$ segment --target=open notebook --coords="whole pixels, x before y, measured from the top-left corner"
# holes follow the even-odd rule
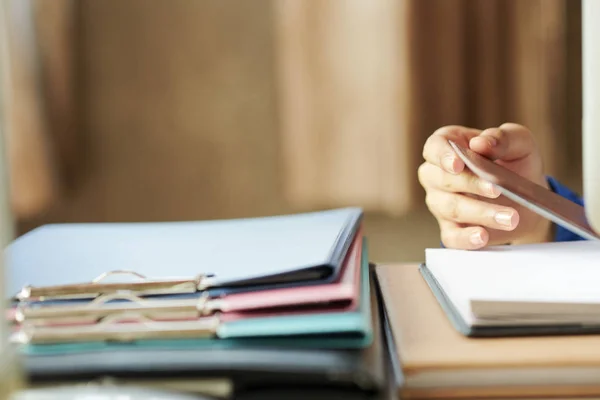
[[[448,249],[426,249],[426,264],[421,266],[421,272],[448,316],[459,331],[468,336],[492,336],[582,333],[600,333],[600,243],[596,241],[571,242],[492,247],[477,251],[467,251]]]

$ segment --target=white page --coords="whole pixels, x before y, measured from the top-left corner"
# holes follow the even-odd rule
[[[17,239],[8,249],[10,276],[7,289],[9,297],[15,295],[24,285],[43,286],[88,282],[105,272],[115,270],[133,270],[149,278],[168,278],[177,277],[190,278],[202,273],[216,274],[216,283],[255,278],[323,265],[330,262],[335,245],[348,227],[360,217],[361,209],[347,208],[320,212],[250,219],[191,222],[136,223],[130,224],[78,224],[50,225],[39,228]]]
[[[474,320],[470,305],[470,300],[529,302],[577,302],[600,303],[600,243],[593,241],[568,242],[513,246],[499,246],[477,251],[466,251],[450,249],[426,249],[426,265],[467,323],[473,324]]]

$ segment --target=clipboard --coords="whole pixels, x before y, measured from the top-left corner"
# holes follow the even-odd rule
[[[44,226],[27,233],[11,243],[6,252],[9,279],[6,292],[16,301],[53,301],[85,300],[120,289],[114,278],[121,278],[122,286],[139,288],[139,294],[157,296],[177,292],[183,296],[198,296],[198,292],[209,291],[211,295],[333,282],[339,277],[343,261],[360,226],[363,214],[361,208],[344,208],[309,213],[229,220],[178,222],[132,223],[58,224]],[[89,285],[104,290],[98,294],[83,289]]]
[[[50,300],[60,300],[95,299],[101,296],[114,294],[125,291],[141,296],[152,296],[178,294],[190,294],[200,292],[205,292],[210,285],[210,276],[200,275],[191,278],[153,279],[131,270],[112,270],[104,273],[88,282],[60,285],[38,287],[27,285],[18,292],[15,299],[21,302],[42,302]],[[106,279],[120,275],[136,279],[136,281],[126,282],[116,282],[104,283]]]
[[[242,339],[254,341],[262,340],[266,343],[287,343],[291,337],[294,343],[309,338],[319,338],[315,344],[323,345],[325,339],[330,338],[333,344],[340,339],[347,348],[364,348],[372,342],[372,331],[369,299],[370,295],[370,282],[367,243],[367,239],[362,239],[360,278],[357,282],[360,288],[360,295],[356,310],[312,311],[300,310],[294,313],[286,312],[268,316],[263,315],[251,318],[236,318],[236,314],[227,315],[219,314],[188,321],[163,322],[147,321],[137,315],[131,315],[133,323],[122,323],[117,319],[109,319],[106,323],[86,326],[77,325],[57,328],[34,327],[28,330],[17,330],[12,337],[12,341],[18,344],[22,354],[58,354],[74,352],[109,351],[115,346],[149,347],[158,346],[167,346],[172,348],[220,345],[223,341],[236,341]],[[183,333],[181,337],[176,336],[177,329],[181,329]]]
[[[132,285],[132,290],[115,291],[98,297],[90,302],[66,302],[58,304],[51,303],[45,306],[43,302],[32,305],[26,302],[18,304],[9,311],[8,318],[14,325],[23,324],[32,327],[83,325],[93,325],[110,318],[128,316],[129,321],[143,319],[150,321],[171,321],[192,320],[221,313],[225,320],[261,317],[285,314],[289,315],[301,313],[308,309],[321,312],[351,311],[356,309],[360,292],[362,245],[363,237],[361,228],[355,238],[344,261],[340,277],[338,281],[321,285],[266,290],[244,293],[237,293],[211,298],[207,291],[197,298],[186,299],[163,297],[156,299],[139,297],[139,291]],[[100,291],[90,285],[81,289],[95,293]],[[121,318],[126,323],[128,318]],[[124,285],[122,289],[130,288]]]
[[[112,343],[103,349],[74,350],[65,352],[23,354],[22,361],[25,373],[31,385],[45,385],[49,382],[78,383],[92,382],[100,377],[110,376],[113,380],[135,382],[141,379],[167,383],[174,378],[179,382],[194,381],[200,379],[226,377],[233,383],[236,394],[246,391],[254,392],[265,388],[298,388],[304,390],[329,388],[342,389],[345,397],[356,391],[370,393],[369,399],[382,389],[386,382],[383,336],[374,284],[371,279],[367,290],[369,297],[364,303],[368,308],[369,325],[373,327],[372,338],[368,345],[360,348],[348,346],[347,340],[331,336],[295,338],[288,340],[277,338],[244,339],[198,343],[193,346],[168,342],[141,345]]]

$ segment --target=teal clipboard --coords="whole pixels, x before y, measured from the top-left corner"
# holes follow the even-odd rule
[[[19,346],[19,353],[28,356],[37,356],[110,351],[114,349],[134,349],[163,348],[172,349],[209,347],[214,348],[247,347],[272,347],[346,349],[357,349],[369,347],[373,340],[373,332],[370,299],[370,273],[367,241],[365,237],[362,244],[361,269],[361,290],[359,307],[356,311],[255,318],[226,322],[222,323],[217,332],[218,338],[163,340],[147,340],[128,343],[108,342],[95,342],[56,344],[35,344]]]

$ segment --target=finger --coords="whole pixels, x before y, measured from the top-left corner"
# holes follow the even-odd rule
[[[479,136],[471,138],[468,146],[474,151],[491,159],[509,161],[515,161],[528,156],[535,150],[535,144],[532,133],[526,128],[518,124],[506,123],[497,128],[492,128],[484,130]]]
[[[458,224],[442,220],[439,222],[441,235],[441,240],[445,247],[449,248],[467,250],[476,250],[485,247],[489,241],[489,234],[486,229],[478,226],[463,227]]]
[[[459,194],[435,190],[428,190],[426,197],[426,203],[432,213],[437,217],[454,222],[471,225],[476,225],[504,231],[512,231],[517,227],[519,220],[519,214],[515,209],[501,205],[490,203]]]
[[[470,139],[478,135],[481,131],[469,128],[457,126],[448,126],[439,129],[430,136],[425,144],[423,151],[423,158],[427,161],[451,173],[457,174],[463,171],[464,167],[464,163],[460,160],[448,142],[449,138],[453,140],[458,144],[467,147]]]
[[[490,198],[496,198],[500,196],[501,192],[495,185],[478,177],[469,170],[465,170],[459,174],[451,174],[436,166],[426,162],[421,165],[418,170],[418,178],[422,186],[426,188],[435,189],[448,192],[470,194]]]

